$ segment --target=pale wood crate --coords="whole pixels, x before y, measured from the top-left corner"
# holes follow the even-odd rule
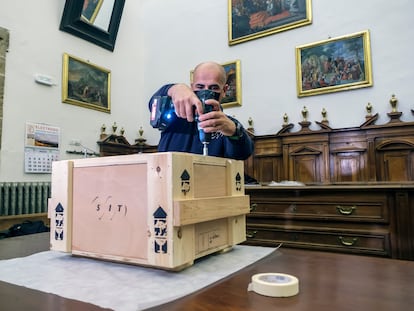
[[[245,241],[245,216],[249,211],[249,198],[244,192],[243,161],[175,152],[140,154],[58,161],[53,163],[51,197],[49,201],[49,216],[51,220],[51,250],[69,252],[76,255],[174,270],[179,270],[193,264],[195,259],[216,252],[225,250],[236,244]]]

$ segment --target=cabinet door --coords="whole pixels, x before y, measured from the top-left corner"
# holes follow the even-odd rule
[[[332,156],[332,162],[333,166],[332,173],[333,175],[332,180],[335,182],[357,182],[367,180],[367,168],[366,163],[365,154],[360,152],[338,152]]]
[[[257,171],[256,175],[258,176],[258,180],[261,182],[268,182],[275,181],[279,182],[281,179],[281,174],[282,170],[281,159],[277,157],[259,157],[261,158],[257,158],[255,166],[257,167]]]
[[[413,181],[413,152],[406,150],[400,151],[384,151],[379,154],[380,161],[379,170],[379,181],[389,181],[394,182],[409,181]]]
[[[254,171],[254,176],[258,181],[263,182],[280,181],[280,177],[282,176],[282,158],[281,141],[274,136],[265,136],[261,138],[255,139]]]
[[[376,140],[375,145],[376,176],[378,181],[399,182],[410,181],[414,181],[414,139],[412,135],[408,136],[392,137],[383,137]]]
[[[320,166],[321,164],[319,160],[320,156],[317,154],[310,154],[306,155],[297,155],[293,156],[291,161],[292,167],[290,171],[289,178],[290,180],[294,180],[306,183],[322,182],[321,175],[321,171]]]

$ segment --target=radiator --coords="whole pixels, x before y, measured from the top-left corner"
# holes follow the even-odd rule
[[[26,214],[43,213],[47,213],[47,203],[50,196],[50,182],[0,182],[0,216],[8,216]]]

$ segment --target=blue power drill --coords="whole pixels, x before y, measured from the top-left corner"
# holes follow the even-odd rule
[[[150,122],[153,128],[157,128],[162,131],[166,129],[173,122],[176,117],[174,106],[171,97],[167,96],[154,96],[152,103]],[[221,94],[210,90],[200,90],[194,92],[200,100],[202,104],[204,113],[210,112],[213,110],[213,106],[205,103],[206,100],[212,99],[219,100],[220,95]],[[211,133],[206,133],[198,126],[199,135],[199,139],[203,145],[203,155],[208,155],[208,145],[211,140]],[[195,115],[195,119],[198,124],[198,115]]]

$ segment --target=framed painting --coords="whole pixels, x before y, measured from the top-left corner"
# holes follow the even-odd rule
[[[111,51],[114,51],[118,31],[125,2],[125,0],[66,0],[59,28],[60,30],[78,37]]]
[[[270,35],[295,28],[311,24],[312,20],[311,0],[228,0],[228,27],[229,45],[233,45]]]
[[[359,88],[368,87],[373,85],[371,63],[369,30],[365,30],[360,32],[296,47],[297,95],[300,97],[349,90]]]
[[[229,62],[222,64],[226,72],[226,76],[227,78],[226,83],[228,86],[225,96],[221,102],[223,108],[237,106],[242,106],[241,97],[241,77],[240,64],[240,60],[234,60],[236,61]]]
[[[63,59],[62,97],[62,102],[109,113],[110,113],[110,94],[111,74],[110,70],[104,68],[93,64],[89,62],[68,54],[64,52]]]

